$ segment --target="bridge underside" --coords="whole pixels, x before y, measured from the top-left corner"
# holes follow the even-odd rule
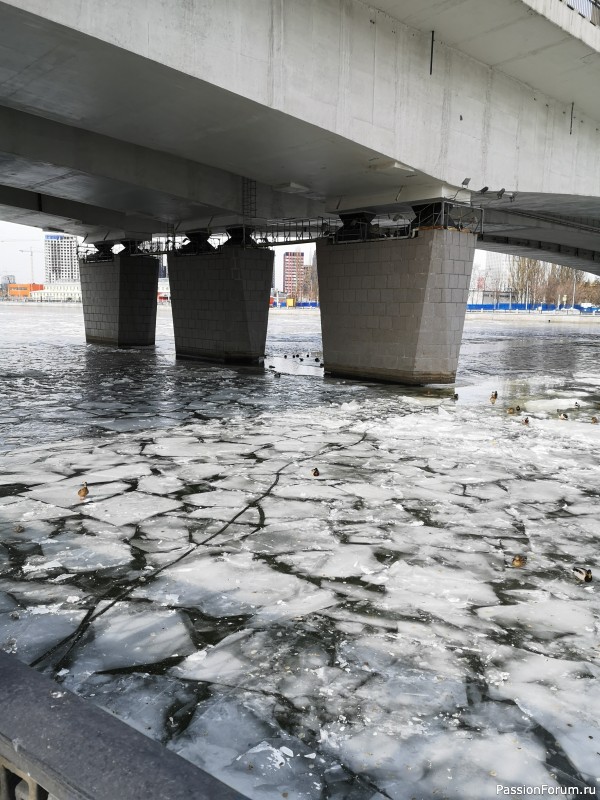
[[[423,0],[418,10],[407,0],[334,0],[330,3],[198,3],[194,14],[150,0],[133,16],[126,5],[100,0],[85,11],[38,0],[0,0],[0,218],[78,235],[90,242],[148,240],[154,234],[172,236],[200,228],[218,232],[242,225],[259,230],[290,219],[316,239],[324,232],[323,218],[365,215],[376,224],[365,240],[318,244],[326,368],[335,373],[407,382],[450,381],[454,379],[473,247],[538,258],[600,274],[600,199],[595,174],[599,165],[596,90],[600,76],[594,26],[576,31],[566,7],[543,16],[524,0],[498,0],[483,7],[477,0]],[[234,243],[220,252],[171,257],[177,350],[180,356],[228,360],[259,360],[263,353],[272,255]],[[132,252],[82,267],[87,339],[117,344],[152,344],[152,298],[156,283],[156,261]],[[483,226],[473,233],[460,224],[419,221],[419,211],[443,201],[484,210]],[[406,238],[384,235],[395,224],[406,227]],[[129,300],[141,308],[138,320]]]
[[[550,263],[566,266],[600,276],[600,252],[570,247],[566,245],[523,239],[516,236],[512,238],[485,234],[477,239],[477,248],[485,251],[524,257]]]

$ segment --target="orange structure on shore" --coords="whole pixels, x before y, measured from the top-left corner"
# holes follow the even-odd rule
[[[45,289],[43,284],[29,283],[30,284],[19,283],[15,283],[13,284],[8,284],[8,297],[19,298],[30,298],[32,292],[33,292]]]

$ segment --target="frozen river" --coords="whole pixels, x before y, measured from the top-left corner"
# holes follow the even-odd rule
[[[0,646],[256,800],[357,800],[497,797],[499,787],[595,787],[600,771],[599,611],[596,580],[600,515],[600,426],[590,422],[600,410],[600,325],[467,319],[457,385],[459,401],[452,401],[452,389],[420,390],[322,378],[319,315],[315,311],[271,312],[266,370],[216,367],[174,360],[170,309],[159,308],[157,350],[121,350],[84,345],[81,308],[4,304],[0,306]],[[581,584],[572,573],[573,566],[591,567],[595,581]],[[91,491],[83,502],[76,493],[84,480]],[[524,567],[512,567],[515,554],[527,558]],[[506,414],[518,404],[524,413]]]

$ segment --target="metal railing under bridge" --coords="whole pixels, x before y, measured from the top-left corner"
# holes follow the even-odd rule
[[[157,235],[148,241],[128,240],[121,243],[110,241],[79,245],[78,252],[79,259],[88,262],[112,261],[119,250],[131,256],[194,255],[216,251],[231,245],[256,248],[265,248],[281,245],[302,244],[324,239],[333,244],[390,239],[413,238],[421,230],[435,228],[469,231],[473,233],[483,233],[483,212],[481,208],[448,200],[440,200],[413,207],[411,213],[381,214],[361,211],[340,213],[338,217],[273,221],[255,219],[223,230],[200,229],[182,234]]]

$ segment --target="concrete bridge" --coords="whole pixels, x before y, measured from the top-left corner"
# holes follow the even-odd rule
[[[96,258],[81,264],[87,340],[126,345],[153,344],[157,259],[141,253],[137,244],[155,234],[190,233],[190,244],[169,256],[177,355],[220,360],[257,360],[264,352],[273,255],[250,235],[283,220],[305,220],[317,244],[326,369],[333,373],[414,383],[454,380],[474,247],[528,255],[600,274],[600,3],[596,0],[388,0],[233,0],[227,3],[150,0],[141,5],[103,0],[74,4],[59,0],[6,0],[0,3],[0,218],[75,233],[100,244]],[[207,232],[228,230],[231,238],[219,251],[209,245]],[[115,257],[106,243],[125,241],[127,248]]]

